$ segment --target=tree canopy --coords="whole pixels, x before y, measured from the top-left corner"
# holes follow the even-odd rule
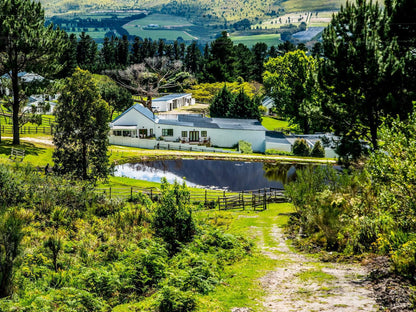
[[[2,15],[0,22],[0,76],[7,74],[11,80],[11,87],[13,98],[12,112],[13,130],[13,144],[20,144],[19,131],[19,116],[23,104],[21,100],[22,96],[21,80],[18,74],[25,71],[33,71],[44,75],[56,72],[59,68],[57,60],[62,52],[64,47],[64,33],[58,29],[54,29],[53,25],[45,26],[44,12],[40,3],[36,1],[16,0],[5,0],[0,2],[0,11]]]
[[[361,139],[369,141],[375,150],[378,146],[378,131],[384,116],[397,114],[404,117],[412,110],[412,104],[402,96],[403,88],[399,87],[396,82],[402,81],[405,70],[405,61],[396,54],[398,47],[396,41],[388,35],[388,19],[379,6],[370,1],[358,0],[354,3],[347,3],[332,20],[329,26],[323,32],[323,59],[320,67],[319,76],[320,85],[326,96],[323,105],[323,111],[337,134],[342,136],[345,142],[352,142]]]
[[[265,64],[264,83],[267,93],[273,98],[275,107],[277,111],[282,117],[286,117],[294,124],[298,124],[302,131],[307,133],[324,130],[326,122],[324,118],[321,114],[320,103],[320,90],[316,82],[316,74],[318,62],[314,57],[306,55],[304,51],[296,50],[277,57],[272,58]]]
[[[64,174],[72,174],[74,177],[86,180],[94,180],[100,178],[106,178],[109,173],[109,158],[107,154],[109,125],[108,126],[109,114],[108,104],[101,98],[99,90],[92,75],[87,71],[77,69],[71,77],[66,79],[66,84],[61,93],[61,96],[55,112],[57,125],[54,132],[54,136],[53,140],[56,147],[53,156],[56,172]]]
[[[211,117],[228,118],[253,119],[261,120],[261,114],[259,109],[260,103],[259,98],[255,96],[252,100],[245,92],[242,87],[239,92],[236,96],[231,93],[228,89],[226,85],[216,94],[211,103],[209,108]]]

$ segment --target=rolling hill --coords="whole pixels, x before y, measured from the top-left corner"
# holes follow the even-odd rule
[[[94,12],[98,13],[102,11],[117,10],[147,10],[154,13],[161,13],[179,16],[186,18],[199,25],[212,24],[224,25],[245,19],[255,22],[278,16],[284,14],[293,12],[312,11],[334,10],[338,9],[345,0],[237,0],[127,0],[91,0],[87,1],[83,0],[40,0],[45,10],[47,16],[60,15],[76,15],[88,12]]]

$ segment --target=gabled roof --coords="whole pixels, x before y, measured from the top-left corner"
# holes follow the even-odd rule
[[[152,100],[152,102],[159,102],[168,101],[180,98],[185,96],[192,95],[188,93],[175,93],[177,94],[172,94],[166,95],[162,97],[158,98]]]
[[[136,104],[132,106],[120,115],[114,119],[111,123],[113,123],[120,118],[126,114],[133,109],[137,111],[155,123],[156,119],[153,113],[147,108],[140,104],[136,103]]]

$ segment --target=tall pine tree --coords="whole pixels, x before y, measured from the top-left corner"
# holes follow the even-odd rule
[[[1,18],[0,21],[0,76],[7,74],[11,80],[11,89],[13,97],[12,111],[13,133],[13,144],[20,144],[19,129],[19,116],[24,103],[21,100],[21,81],[19,77],[19,73],[25,71],[33,71],[45,75],[55,73],[59,71],[61,67],[57,61],[62,53],[65,46],[64,33],[58,29],[54,29],[53,25],[45,26],[44,10],[42,8],[40,3],[36,1],[20,0],[1,0],[0,5]]]

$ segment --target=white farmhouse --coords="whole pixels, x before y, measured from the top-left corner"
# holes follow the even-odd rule
[[[258,120],[246,119],[210,118],[199,116],[178,115],[173,119],[160,119],[149,110],[141,105],[137,104],[127,110],[111,122],[110,142],[111,144],[132,146],[144,148],[156,148],[162,142],[172,142],[172,146],[183,144],[205,145],[226,148],[230,148],[238,144],[238,141],[243,140],[252,144],[253,151],[261,152],[265,152],[266,130]]]
[[[158,98],[152,100],[152,110],[156,112],[163,112],[170,111],[174,109],[195,104],[195,99],[193,99],[191,94],[181,93],[183,94],[172,94],[168,95]]]

